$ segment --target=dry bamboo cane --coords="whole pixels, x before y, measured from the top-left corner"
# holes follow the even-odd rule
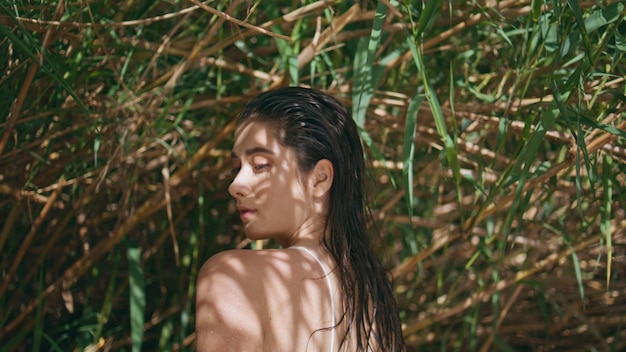
[[[503,280],[491,286],[485,290],[472,294],[469,298],[453,307],[436,314],[429,318],[420,321],[412,325],[408,326],[404,329],[403,334],[407,336],[427,327],[434,323],[458,314],[471,307],[488,297],[528,278],[550,265],[570,255],[574,252],[581,250],[600,240],[600,235],[596,235],[573,246],[569,247],[562,251],[557,253],[552,253],[529,269],[519,272],[512,278],[507,280]]]
[[[5,291],[9,285],[17,269],[36,234],[56,200],[57,197],[63,188],[63,178],[59,182],[59,187],[54,191],[33,223],[30,230],[24,239],[16,255],[12,260],[12,264],[0,287],[0,297],[3,297]]]
[[[43,52],[38,52],[38,62],[34,62],[30,65],[23,83],[17,97],[12,106],[8,117],[7,118],[7,124],[4,132],[0,140],[0,156],[1,156],[20,114],[23,104],[40,64],[43,63]],[[55,31],[55,27],[48,27],[41,46],[42,51],[47,48]],[[65,1],[59,1],[55,10],[54,19],[58,20],[62,15],[65,10]]]
[[[65,271],[63,275],[45,289],[41,294],[42,300],[61,289],[66,289],[70,287],[102,257],[112,249],[127,234],[138,224],[152,214],[166,206],[166,202],[162,188],[154,195],[144,202],[142,206],[123,223],[114,230],[112,235],[105,240],[97,245],[86,255],[80,259]],[[230,136],[235,125],[235,119],[225,126],[222,131],[211,140],[206,143],[172,176],[170,185],[174,187],[181,183],[182,179],[188,176],[192,169],[198,165],[217,145]],[[17,327],[25,318],[29,316],[39,303],[39,298],[36,298],[22,310],[16,318],[4,325],[0,331],[0,339]]]

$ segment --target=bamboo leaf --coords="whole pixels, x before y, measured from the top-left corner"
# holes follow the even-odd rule
[[[607,25],[613,23],[623,17],[622,12],[624,12],[625,4],[622,2],[616,2],[608,5],[604,8],[597,9],[584,20],[584,28],[587,33],[591,33],[596,31],[602,27]]]
[[[591,56],[592,52],[589,40],[588,33],[585,26],[585,22],[584,22],[581,9],[578,1],[568,0],[567,2],[570,7],[571,8],[577,23],[579,27],[580,33],[589,62],[594,62]]]
[[[193,350],[195,278],[203,261],[220,250],[245,247],[278,248],[274,241],[247,242],[237,218],[233,217],[228,174],[236,115],[255,94],[278,86],[298,84],[337,94],[351,112],[368,156],[368,201],[374,215],[370,226],[375,252],[394,275],[393,286],[409,351],[422,351],[507,350],[551,348],[566,351],[570,341],[604,341],[606,349],[621,350],[619,309],[625,300],[619,295],[599,303],[587,297],[601,297],[616,286],[615,244],[622,241],[624,191],[625,91],[623,56],[626,46],[624,1],[592,2],[547,0],[501,1],[493,8],[484,2],[406,1],[343,2],[319,0],[294,3],[251,1],[199,2],[122,2],[111,12],[111,2],[95,0],[82,7],[70,2],[0,1],[0,95],[1,132],[0,183],[0,273],[19,262],[0,299],[0,351],[122,349]],[[596,264],[606,254],[606,286],[588,282]],[[163,265],[173,254],[170,224],[178,238],[181,267]],[[580,315],[594,323],[594,329],[573,329],[562,321]],[[170,183],[169,203],[164,200],[161,169],[177,170]],[[72,312],[56,296],[71,291],[79,310]],[[37,227],[31,246],[11,234]],[[50,204],[50,216],[33,226],[44,204]],[[561,303],[585,298],[585,311],[576,303],[563,312]],[[15,256],[22,245],[31,260],[20,262]],[[8,115],[19,93],[20,116]],[[163,289],[157,296],[148,294],[149,284]],[[25,79],[33,83],[20,94]],[[518,324],[521,313],[528,324]],[[76,103],[89,107],[88,115]]]
[[[626,52],[626,33],[623,33],[618,30],[619,31],[616,31],[614,36],[615,40],[615,48],[622,53]]]
[[[364,38],[359,41],[354,61],[355,80],[353,90],[353,115],[355,120],[360,127],[364,125],[368,106],[373,95],[374,89],[377,85],[381,75],[373,75],[374,58],[376,54],[376,50],[380,42],[382,33],[382,26],[386,17],[387,9],[387,1],[378,1],[370,36],[368,40]],[[389,4],[396,7],[397,1],[390,1]]]
[[[415,146],[415,133],[417,116],[418,114],[420,105],[425,96],[417,94],[413,98],[409,104],[406,114],[403,147],[403,177],[405,190],[407,201],[407,210],[409,215],[409,219],[411,219],[413,215],[414,200],[413,181],[413,161]]]
[[[444,145],[445,155],[451,169],[455,183],[457,194],[457,199],[460,203],[461,192],[460,191],[460,184],[461,180],[460,167],[456,146],[448,132],[443,114],[436,94],[430,85],[425,69],[422,57],[413,40],[409,36],[407,43],[413,56],[414,61],[421,76],[425,92],[425,96],[429,103],[433,116],[436,128],[440,138]]]
[[[583,280],[580,265],[580,263],[577,255],[573,248],[568,244],[568,245],[571,249],[572,261],[573,266],[574,264],[574,270],[579,291],[581,301],[584,307],[585,304],[584,297],[585,296],[584,291]]]
[[[145,322],[144,315],[146,305],[145,282],[143,271],[140,262],[140,251],[136,243],[132,243],[131,241],[127,241],[127,256],[129,268],[130,313],[132,348],[133,352],[140,352],[143,341],[143,327]]]
[[[353,91],[353,117],[358,126],[364,126],[367,111],[373,92],[371,72],[368,66],[367,42],[365,38],[359,40],[354,59],[354,71],[355,73]]]
[[[52,351],[63,352],[64,352],[63,348],[61,348],[57,342],[51,337],[47,334],[44,333],[43,336],[50,345]]]
[[[543,0],[532,0],[531,5],[531,10],[532,18],[534,22],[538,22],[539,19],[542,11],[542,7],[544,2]]]
[[[612,239],[611,220],[613,219],[612,214],[613,191],[612,166],[613,159],[609,155],[604,155],[602,165],[602,177],[603,193],[602,202],[600,207],[601,211],[600,230],[604,237],[607,249],[606,253],[607,259],[606,288],[608,292],[610,286],[612,267],[613,248],[612,243]]]
[[[438,17],[440,13],[439,9],[441,8],[443,1],[441,0],[427,0],[423,5],[422,11],[420,12],[419,21],[416,34],[417,37],[421,36],[425,32],[430,28]]]
[[[19,38],[11,31],[0,22],[0,34],[4,35],[13,44],[17,47],[34,62],[61,87],[72,97],[78,106],[85,114],[90,115],[89,109],[84,104],[76,92],[58,73],[60,70],[54,66],[51,60],[48,60],[44,63],[41,62],[37,56],[36,52],[31,49],[33,45],[30,45]]]
[[[622,139],[626,140],[626,131],[619,129],[614,126],[605,124],[601,122],[595,121],[581,114],[573,113],[574,114],[566,114],[566,116],[571,118],[573,115],[580,123],[593,128],[603,131],[607,133],[612,134]]]

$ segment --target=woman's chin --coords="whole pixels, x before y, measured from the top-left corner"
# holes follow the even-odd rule
[[[244,228],[244,233],[247,239],[251,240],[252,241],[263,240],[268,238],[264,233],[259,231],[255,231],[255,229],[248,228]]]

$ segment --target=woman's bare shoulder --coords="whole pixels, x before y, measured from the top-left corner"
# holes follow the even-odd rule
[[[306,279],[319,278],[324,274],[319,271],[319,266],[313,259],[303,255],[298,251],[287,249],[271,249],[267,250],[230,250],[218,253],[207,260],[199,271],[197,286],[197,296],[202,297],[218,297],[223,300],[223,292],[233,292],[239,295],[246,295],[248,298],[266,294],[270,291],[274,292],[269,299],[278,298],[278,294],[282,292],[293,294],[300,286],[301,280]]]
[[[264,281],[264,276],[270,275],[275,260],[286,255],[277,251],[230,250],[214,255],[204,263],[199,273],[196,289],[196,303],[197,315],[196,328],[198,336],[198,351],[213,350],[256,350],[262,341],[263,327],[267,325],[265,321],[268,309],[267,303],[272,296],[268,290]]]
[[[222,304],[230,300],[245,298],[248,302],[263,295],[268,295],[268,288],[276,290],[281,288],[288,289],[291,280],[295,277],[294,273],[301,270],[297,257],[292,251],[280,250],[231,250],[217,253],[206,261],[199,272],[197,286],[197,295],[199,299],[219,299]]]
[[[314,329],[308,325],[319,323],[319,317],[312,313],[308,318],[304,312],[311,307],[310,302],[319,302],[319,295],[327,293],[326,281],[318,280],[320,269],[313,259],[302,255],[301,251],[287,250],[232,250],[219,253],[207,260],[199,273],[196,294],[196,323],[198,351],[217,350],[229,351],[260,350],[258,346],[269,344],[268,350],[272,350],[273,344],[293,343],[275,338],[277,331],[282,331],[288,326],[294,329],[296,322],[303,322],[300,333],[304,345]],[[321,286],[319,292],[313,287]],[[303,280],[307,278],[314,278],[317,280]],[[294,316],[299,317],[294,322]]]
[[[221,252],[213,256],[206,261],[202,267],[199,276],[200,278],[205,275],[228,274],[234,274],[246,277],[256,274],[268,269],[278,269],[288,267],[292,260],[292,255],[283,250],[249,250],[236,249]]]

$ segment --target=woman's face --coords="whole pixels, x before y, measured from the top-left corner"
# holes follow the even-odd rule
[[[271,126],[262,122],[250,121],[237,128],[235,135],[235,141],[232,154],[236,175],[228,191],[235,199],[243,223],[246,236],[252,240],[275,238],[282,246],[288,246],[299,236],[308,231],[314,231],[319,225],[320,217],[316,216],[313,195],[308,184],[308,176],[299,172],[295,150],[280,144]]]

